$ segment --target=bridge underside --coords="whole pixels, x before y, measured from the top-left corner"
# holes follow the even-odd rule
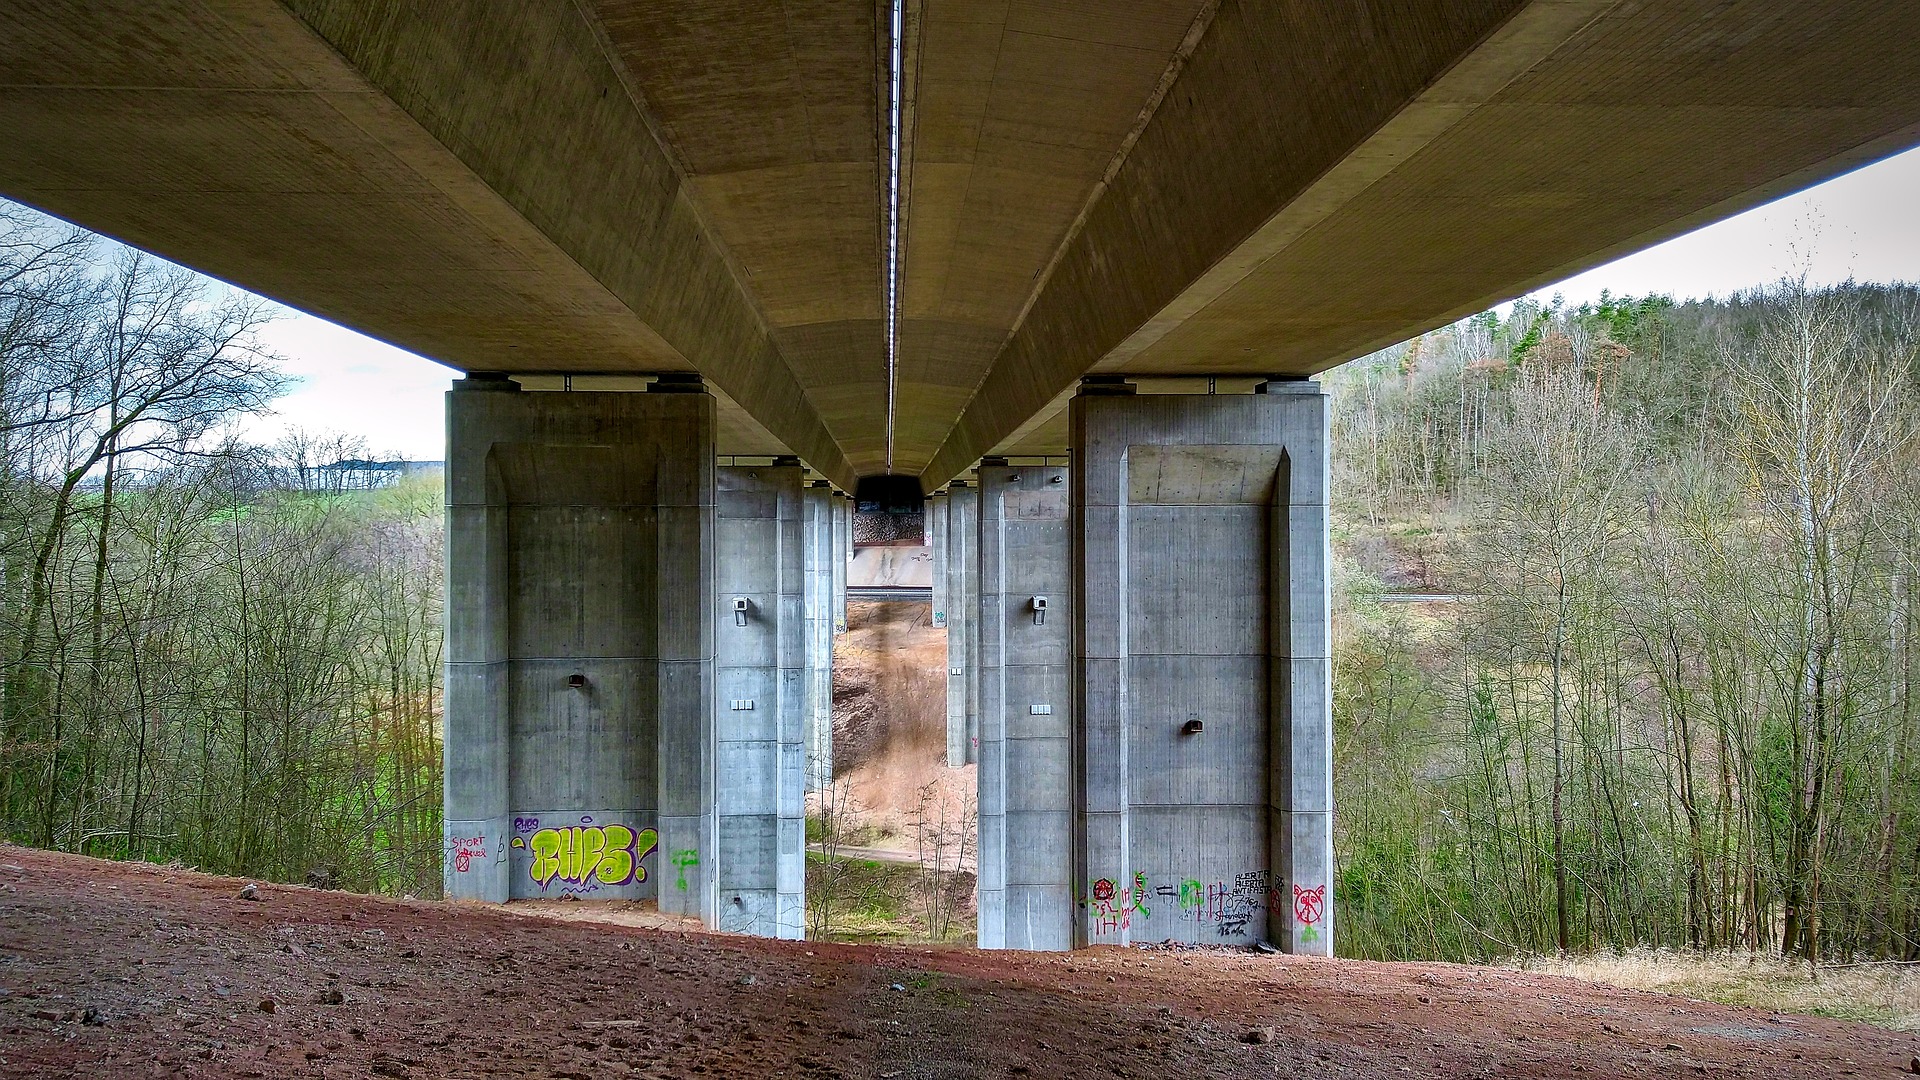
[[[944,528],[959,710],[952,756],[981,763],[983,942],[1044,947],[1163,932],[1161,916],[1217,882],[1238,934],[1328,951],[1324,404],[1304,377],[1608,259],[1920,143],[1920,5],[1889,0],[1795,7],[1770,0],[1115,0],[671,2],[664,0],[59,0],[0,9],[0,193],[474,374],[449,402],[449,891],[491,898],[557,882],[647,896],[741,930],[798,932],[801,797],[831,774],[821,728],[845,506],[833,494],[881,472],[920,479]],[[1001,466],[994,458],[1069,455],[1059,485]]]
[[[700,371],[717,394],[721,453],[793,453],[838,486],[886,469],[891,418],[892,468],[937,488],[988,453],[1064,450],[1066,396],[1083,373],[1307,375],[1607,259],[1920,141],[1920,7],[1889,1],[1797,9],[1762,0],[1378,0],[1364,4],[1138,0],[1092,5],[1036,0],[988,4],[903,3],[897,365],[890,409],[886,326],[894,181],[891,7],[868,0],[789,0],[779,5],[611,0],[411,4],[334,0],[67,0],[0,11],[0,192],[462,369],[519,373]]]

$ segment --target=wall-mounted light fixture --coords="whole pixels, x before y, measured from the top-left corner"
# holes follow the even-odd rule
[[[734,597],[731,602],[736,626],[746,626],[751,605],[749,600],[744,597]]]
[[[1203,722],[1200,718],[1194,717],[1187,720],[1182,726],[1180,730],[1182,735],[1196,735],[1202,732],[1204,727]]]
[[[584,675],[579,673],[573,673],[568,676],[567,684],[570,689],[577,690],[585,689],[587,681]]]
[[[1030,607],[1034,614],[1035,625],[1043,625],[1048,605],[1048,597],[1037,595],[1031,598]]]

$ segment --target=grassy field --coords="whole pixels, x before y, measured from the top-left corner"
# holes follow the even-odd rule
[[[1832,966],[1810,973],[1805,963],[1788,964],[1772,956],[1680,953],[1645,949],[1560,960],[1542,958],[1512,965],[1525,970],[1562,975],[1600,984],[1666,993],[1706,1001],[1861,1022],[1905,1032],[1920,1032],[1920,966],[1880,965],[1854,967]]]

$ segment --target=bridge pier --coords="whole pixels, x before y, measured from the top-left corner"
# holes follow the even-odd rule
[[[804,937],[804,822],[805,742],[812,706],[811,644],[815,633],[809,603],[817,589],[807,549],[810,500],[799,466],[719,467],[716,477],[717,600],[714,610],[716,649],[716,776],[712,791],[718,841],[711,854],[675,852],[681,863],[692,857],[714,861],[717,920],[709,922],[723,930],[780,938]]]
[[[949,766],[958,767],[975,761],[978,735],[978,580],[979,492],[965,481],[955,481],[948,489],[942,533],[945,544],[945,580],[943,593],[948,644],[947,705],[947,759]]]
[[[827,482],[817,481],[806,489],[804,532],[807,636],[806,647],[808,686],[805,743],[806,790],[818,791],[830,784],[833,773],[833,754],[831,716],[832,658],[836,581],[844,581],[844,561],[836,574],[835,499]]]
[[[1331,953],[1326,890],[1331,872],[1331,835],[1325,398],[1318,384],[1302,380],[1268,382],[1254,395],[1138,395],[1122,380],[1088,378],[1070,406],[1073,662],[1077,891],[1076,945],[1175,940],[1222,943],[1268,940],[1296,953]]]
[[[574,893],[609,898],[660,897],[661,908],[712,919],[713,787],[713,444],[716,405],[696,380],[663,379],[654,393],[525,393],[505,378],[477,376],[457,381],[448,396],[446,696],[445,700],[446,896],[491,901]],[[662,871],[671,853],[685,851],[703,860],[678,874]]]
[[[852,533],[851,528],[852,500],[837,491],[831,498],[832,526],[832,633],[837,636],[848,631],[847,598],[848,576],[852,554]]]
[[[925,498],[923,514],[923,534],[931,555],[931,626],[943,629],[947,624],[947,610],[949,599],[947,594],[948,566],[947,538],[949,498],[945,492],[937,492]]]
[[[1072,947],[1074,918],[1073,844],[1074,830],[1070,694],[1072,610],[1069,603],[1071,556],[1065,467],[984,466],[978,470],[980,511],[977,625],[979,629],[978,866],[978,944],[984,948],[1056,950]]]

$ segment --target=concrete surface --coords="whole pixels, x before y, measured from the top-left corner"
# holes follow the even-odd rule
[[[1330,738],[1327,647],[1325,400],[1316,383],[1268,384],[1266,394],[1210,396],[1132,395],[1128,386],[1084,386],[1070,408],[1074,437],[1071,497],[1075,802],[1079,815],[1074,886],[1082,891],[1075,943],[1271,941],[1293,952],[1327,954],[1333,939],[1324,912],[1330,873]]]
[[[980,498],[978,803],[979,810],[978,943],[983,948],[1060,950],[1073,947],[1075,916],[1071,653],[1073,618],[1071,579],[1073,566],[1066,467],[982,466],[978,471]]]
[[[518,393],[507,382],[468,379],[448,394],[447,512],[448,516],[447,681],[445,712],[447,896],[495,901],[576,893],[611,899],[659,898],[661,909],[712,919],[713,807],[713,400],[706,394]],[[688,869],[684,889],[662,889],[671,852],[698,851],[704,862]]]
[[[845,633],[848,628],[847,602],[852,560],[854,556],[851,527],[852,502],[849,497],[835,492],[832,506],[832,558],[832,611],[833,633],[837,635]]]
[[[978,672],[978,491],[966,481],[955,481],[944,496],[945,578],[941,596],[948,638],[947,705],[948,763],[955,768],[975,761],[977,748]]]
[[[949,559],[947,534],[949,513],[948,498],[944,492],[936,492],[926,500],[924,513],[925,531],[931,557],[931,576],[930,585],[932,610],[930,623],[937,628],[945,628],[947,624]]]
[[[848,583],[850,587],[863,589],[882,588],[931,588],[934,581],[934,558],[931,547],[914,545],[876,545],[857,548],[848,567]]]
[[[668,850],[674,892],[694,860],[713,863],[717,929],[770,937],[804,937],[806,737],[813,719],[814,678],[811,655],[818,630],[809,605],[818,587],[807,553],[809,502],[798,465],[717,468],[714,524],[716,587],[711,603],[715,632],[715,758],[713,794],[718,843],[711,851]]]
[[[804,741],[806,791],[818,791],[830,784],[833,775],[832,712],[832,662],[836,568],[836,538],[833,494],[823,480],[806,488],[802,543],[805,553],[805,593],[807,690]]]
[[[890,32],[874,4],[795,0],[770,19],[760,6],[611,0],[470,6],[324,0],[55,0],[0,9],[0,192],[463,369],[531,373],[700,371],[715,391],[723,453],[793,453],[844,490],[885,463],[887,416],[895,416],[895,468],[937,488],[988,453],[1057,453],[1066,445],[1065,397],[1083,373],[1261,376],[1308,373],[1920,142],[1920,7],[1891,0],[1795,7],[1759,0],[1447,0],[1309,5],[1220,0],[908,5],[898,396],[889,411],[883,334]]]

